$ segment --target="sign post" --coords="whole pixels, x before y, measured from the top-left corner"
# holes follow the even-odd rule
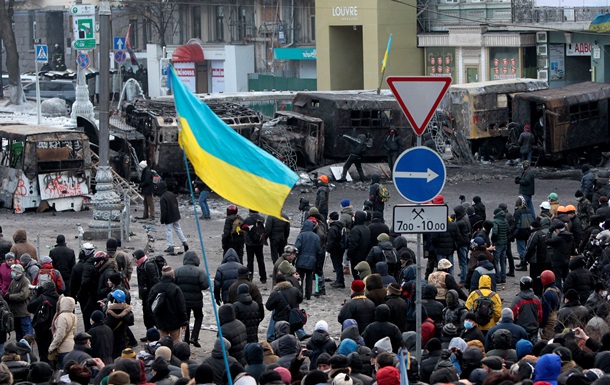
[[[388,84],[411,125],[417,135],[417,146],[402,153],[396,161],[393,172],[393,181],[399,193],[406,199],[416,203],[428,202],[441,192],[445,182],[446,170],[443,162],[438,153],[426,147],[421,147],[421,137],[451,83],[451,77],[424,77],[420,76],[406,77],[395,77],[387,77]],[[416,283],[416,330],[421,330],[422,320],[422,288],[420,287],[422,272],[421,258],[423,258],[422,233],[437,232],[446,227],[446,205],[444,223],[438,213],[428,205],[423,206],[411,206],[411,216],[417,214],[416,218],[405,222],[403,231],[399,231],[395,224],[394,230],[401,233],[417,232]],[[416,338],[416,355],[418,362],[421,362],[422,342],[421,338]],[[395,210],[394,221],[401,218],[405,219],[404,209],[397,206]],[[416,220],[422,218],[422,230],[416,229]],[[434,210],[434,215],[425,220],[424,215],[427,211],[431,216]],[[429,225],[432,229],[428,230]]]
[[[48,62],[48,45],[36,45],[35,48],[36,57],[35,64],[36,86],[37,115],[37,124],[40,125],[41,123],[41,110],[40,89],[38,63],[41,62],[45,63]]]

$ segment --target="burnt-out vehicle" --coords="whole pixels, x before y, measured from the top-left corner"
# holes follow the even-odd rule
[[[339,159],[348,157],[352,147],[350,143],[343,135],[357,137],[361,134],[368,135],[372,140],[372,145],[364,155],[366,161],[386,159],[387,152],[382,146],[390,126],[395,126],[405,145],[405,149],[411,147],[414,142],[414,134],[394,96],[388,91],[382,91],[381,95],[377,95],[376,91],[338,91],[336,92],[298,92],[292,103],[292,110],[304,115],[321,119],[324,123],[324,158]]]
[[[323,163],[325,133],[323,120],[314,117],[306,116],[294,111],[277,111],[273,119],[264,123],[261,129],[254,132],[250,140],[283,162],[294,171],[300,168],[309,168]]]
[[[541,154],[545,159],[553,161],[564,160],[567,164],[573,166],[585,162],[598,165],[602,158],[602,152],[610,151],[610,125],[608,120],[610,95],[610,84],[591,82],[584,82],[563,87],[520,94],[514,97],[513,102],[512,120],[520,125],[530,124],[533,133],[541,144]],[[541,116],[543,119],[542,124],[538,123]]]
[[[136,99],[122,106],[120,123],[111,123],[112,129],[123,130],[135,129],[143,138],[129,141],[138,160],[146,159],[148,163],[167,183],[168,187],[183,186],[187,179],[184,164],[183,155],[178,143],[178,137],[179,129],[173,97],[164,97],[151,100]],[[256,129],[262,126],[262,117],[252,109],[233,103],[218,103],[208,105],[217,116],[243,136],[249,138]]]

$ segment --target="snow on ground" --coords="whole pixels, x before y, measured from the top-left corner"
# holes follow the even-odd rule
[[[18,124],[37,125],[37,109],[36,102],[28,100],[23,105],[11,105],[8,99],[0,100],[0,124]],[[43,115],[41,118],[41,125],[63,128],[70,127],[74,127],[74,125],[69,117],[47,117]]]

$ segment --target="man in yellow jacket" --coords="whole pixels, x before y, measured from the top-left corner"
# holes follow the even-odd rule
[[[474,313],[477,317],[476,321],[480,330],[485,332],[493,327],[501,319],[502,303],[501,296],[491,290],[491,278],[487,275],[482,275],[479,280],[478,289],[471,292],[467,300],[465,305],[469,312]],[[485,310],[486,308],[490,310]]]

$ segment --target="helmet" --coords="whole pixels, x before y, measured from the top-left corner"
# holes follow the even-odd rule
[[[547,210],[550,210],[551,206],[550,207],[550,202],[546,201],[544,201],[540,204],[540,208]]]
[[[605,230],[601,232],[596,236],[597,241],[598,239],[599,241],[601,246],[605,247],[610,241],[610,232],[609,230]]]
[[[328,183],[329,181],[328,176],[324,175],[321,175],[319,178],[320,181],[324,183]]]
[[[528,276],[525,276],[520,279],[520,289],[523,290],[527,290],[532,289],[533,285],[533,281],[532,278]]]
[[[565,206],[558,206],[557,211],[557,213],[567,213],[568,210],[567,210]]]
[[[566,212],[576,212],[576,207],[570,204],[565,207],[566,208]]]
[[[239,213],[238,212],[238,207],[236,205],[232,204],[227,207],[227,215],[231,215]]]
[[[120,303],[124,303],[126,300],[126,296],[123,290],[118,289],[111,292],[111,296],[118,302]]]
[[[82,249],[85,255],[88,256],[92,255],[93,254],[95,250],[95,246],[91,243],[87,242],[82,245]]]
[[[292,254],[293,253],[297,253],[298,251],[298,249],[292,245],[288,245],[284,247],[284,253]]]
[[[558,195],[555,193],[550,193],[548,197],[549,200],[556,200],[554,201],[558,200]]]
[[[102,265],[108,260],[109,256],[105,251],[100,251],[96,252],[93,258],[93,261],[96,268],[100,267]]]
[[[541,273],[540,278],[544,287],[554,282],[555,280],[555,275],[552,271],[548,270],[546,270]]]

